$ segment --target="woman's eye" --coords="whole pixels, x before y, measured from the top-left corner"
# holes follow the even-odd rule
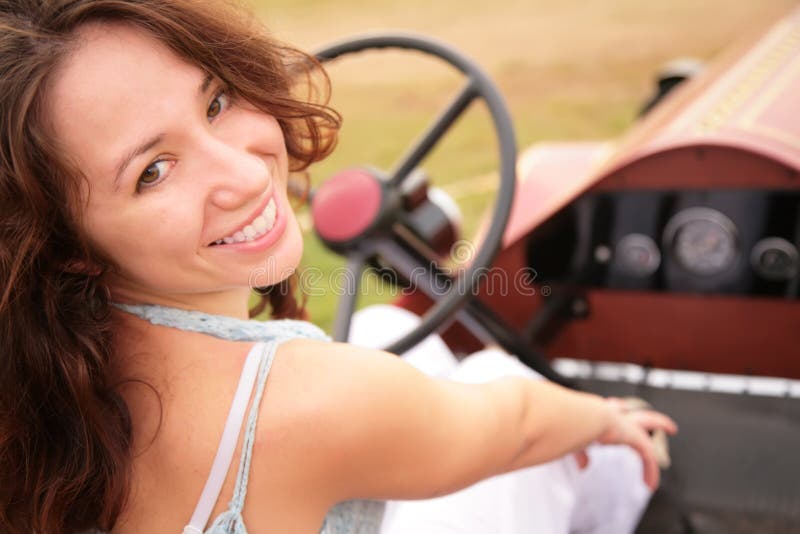
[[[207,111],[207,116],[209,119],[213,119],[216,117],[228,106],[230,97],[226,92],[220,91],[214,98],[210,104]]]
[[[168,170],[170,165],[170,162],[166,160],[159,160],[154,162],[143,171],[139,178],[138,186],[149,186],[158,182]]]

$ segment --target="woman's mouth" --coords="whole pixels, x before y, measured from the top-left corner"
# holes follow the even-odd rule
[[[241,230],[237,231],[230,236],[226,236],[210,244],[210,246],[248,242],[253,241],[263,236],[271,230],[274,226],[276,221],[277,209],[274,198],[271,198],[265,208],[251,221],[244,226]]]

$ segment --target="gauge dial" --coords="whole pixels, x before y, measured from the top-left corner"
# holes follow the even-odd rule
[[[739,255],[738,237],[736,227],[732,221],[720,212],[709,208],[689,208],[678,213],[668,223],[664,233],[665,248],[671,251],[675,259],[684,269],[693,274],[701,276],[710,276],[722,273],[733,265]]]
[[[796,276],[800,267],[800,255],[796,246],[784,239],[777,237],[769,237],[761,240],[754,246],[751,255],[751,264],[753,268],[759,275],[768,280],[779,281],[790,280]]]
[[[651,275],[656,272],[661,262],[661,255],[657,245],[649,236],[643,234],[633,233],[625,236],[618,242],[615,248],[615,254],[616,260],[621,269],[627,273],[634,276],[643,278]]]

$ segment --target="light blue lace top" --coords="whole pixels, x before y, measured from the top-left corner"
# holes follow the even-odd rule
[[[203,333],[233,341],[250,341],[263,342],[266,347],[262,354],[256,381],[256,392],[251,409],[246,419],[241,457],[233,497],[227,510],[212,521],[204,534],[247,534],[242,515],[245,500],[259,405],[275,351],[282,342],[301,337],[322,340],[329,340],[322,330],[308,322],[291,320],[275,320],[267,321],[245,320],[160,306],[114,304],[120,309],[157,325],[172,327],[187,331]],[[385,506],[383,501],[347,501],[334,506],[325,517],[319,534],[375,534],[379,532]]]

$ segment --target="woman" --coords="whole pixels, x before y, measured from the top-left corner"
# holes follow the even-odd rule
[[[308,101],[311,77],[319,68],[308,58],[265,37],[251,19],[227,5],[187,0],[9,0],[0,5],[0,119],[3,137],[0,164],[0,337],[3,341],[0,374],[0,531],[58,533],[97,529],[116,532],[245,532],[320,532],[375,532],[381,520],[381,504],[366,501],[334,506],[349,499],[415,499],[445,494],[490,476],[562,457],[594,442],[628,444],[642,457],[646,482],[654,488],[659,476],[646,430],[676,431],[673,421],[655,412],[624,413],[616,403],[539,381],[510,377],[484,384],[467,385],[430,379],[392,355],[325,341],[318,330],[303,322],[247,323],[251,273],[266,273],[273,316],[298,316],[289,275],[299,262],[303,242],[286,193],[290,174],[325,156],[334,146],[339,117],[325,106]]]

